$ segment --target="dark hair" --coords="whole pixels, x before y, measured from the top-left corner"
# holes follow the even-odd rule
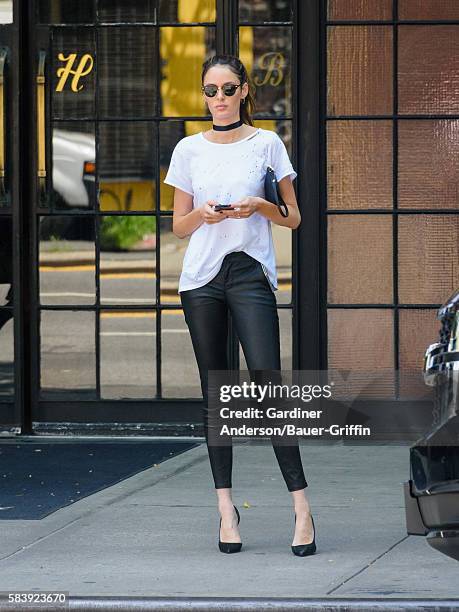
[[[240,117],[244,123],[253,126],[252,114],[253,114],[255,107],[255,101],[252,92],[251,83],[244,65],[239,58],[233,55],[224,54],[220,54],[209,57],[203,64],[202,69],[201,83],[203,86],[205,75],[210,68],[216,65],[227,65],[239,79],[241,85],[247,82],[249,88],[248,93],[245,99],[245,103],[240,102]]]

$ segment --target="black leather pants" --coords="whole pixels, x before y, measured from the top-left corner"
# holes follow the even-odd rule
[[[276,299],[260,263],[243,251],[229,253],[224,259],[219,273],[206,285],[180,293],[185,319],[188,326],[199,370],[204,403],[203,420],[206,441],[215,488],[232,488],[232,445],[216,446],[208,443],[208,370],[228,370],[227,351],[227,321],[229,308],[244,354],[249,370],[281,370],[279,331],[279,322]],[[299,490],[308,486],[304,475],[298,443],[288,444],[278,444],[272,439],[273,448],[282,474],[289,491]]]

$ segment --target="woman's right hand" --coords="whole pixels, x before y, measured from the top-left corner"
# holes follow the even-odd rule
[[[200,209],[201,216],[204,222],[211,224],[217,223],[228,217],[224,211],[215,211],[212,206],[218,203],[214,200],[208,200]]]

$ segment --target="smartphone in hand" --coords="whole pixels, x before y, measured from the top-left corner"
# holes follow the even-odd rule
[[[229,204],[218,204],[214,206],[214,211],[227,210],[233,210],[233,207]]]

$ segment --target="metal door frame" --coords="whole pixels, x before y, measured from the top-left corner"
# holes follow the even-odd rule
[[[38,369],[39,351],[37,287],[37,215],[34,204],[37,196],[36,125],[35,119],[36,71],[34,14],[36,3],[25,0],[13,0],[18,42],[17,48],[19,93],[18,100],[19,136],[14,159],[20,171],[15,173],[15,190],[17,201],[14,210],[14,273],[17,280],[15,298],[15,343],[16,399],[14,413],[15,422],[20,424],[20,433],[26,435],[37,433],[124,433],[153,433],[157,435],[197,434],[201,425],[202,401],[190,399],[61,401],[38,400]],[[319,252],[325,259],[320,228],[319,175],[320,171],[319,146],[319,72],[320,68],[319,23],[319,3],[315,0],[302,1],[294,0],[293,81],[293,153],[298,170],[297,195],[302,217],[302,224],[293,234],[292,298],[293,320],[293,369],[318,369],[322,360],[320,347],[326,332],[319,324],[320,305],[319,266]],[[236,44],[237,0],[216,0],[217,8],[216,36],[217,52],[234,53]],[[239,367],[238,341],[232,327],[228,349],[232,368]],[[299,71],[297,58],[306,58]],[[145,424],[145,429],[133,428],[137,423]]]

